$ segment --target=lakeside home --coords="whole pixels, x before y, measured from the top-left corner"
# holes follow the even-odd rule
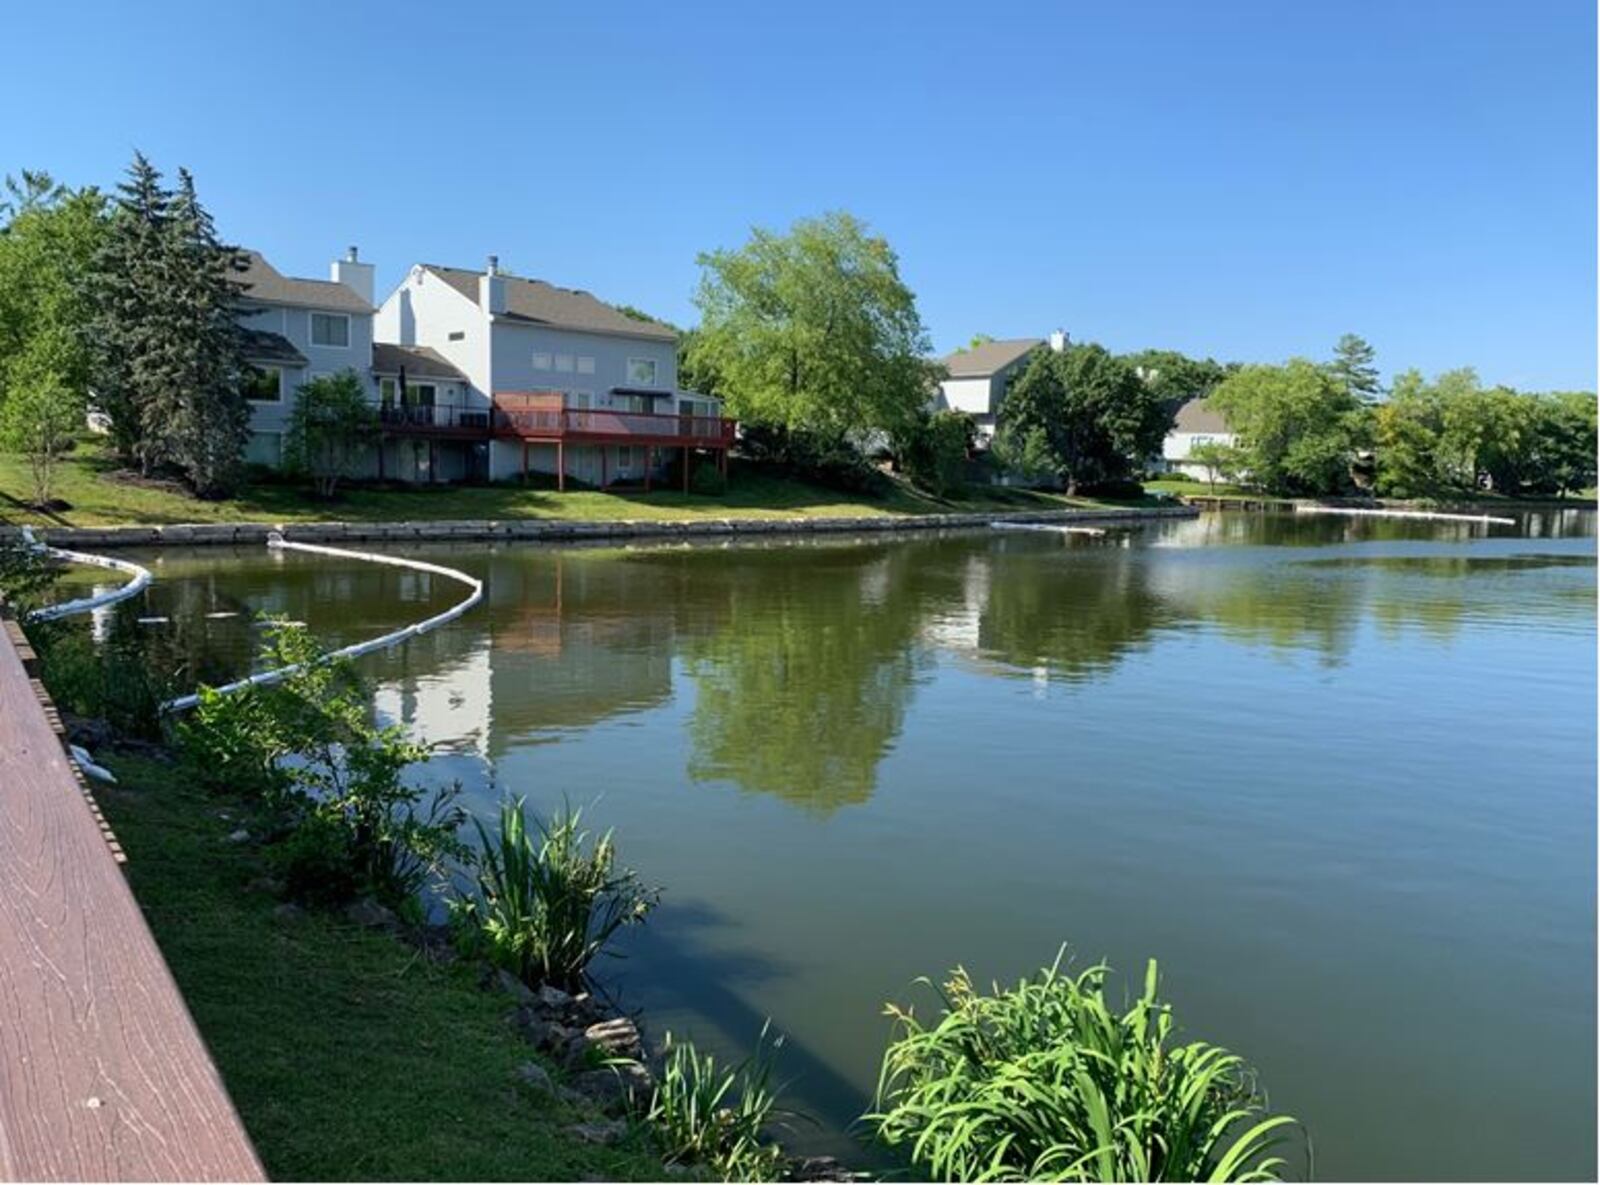
[[[724,473],[735,430],[716,399],[677,387],[677,332],[669,326],[631,316],[587,293],[502,273],[494,256],[482,272],[419,263],[380,307],[373,305],[374,269],[353,249],[332,264],[329,281],[285,276],[257,252],[247,252],[239,310],[253,373],[246,392],[252,408],[247,461],[280,468],[296,389],[313,379],[353,369],[378,412],[380,438],[358,475],[420,484],[503,480],[539,473],[554,475],[561,489],[569,476],[591,486],[652,485],[675,461],[686,489],[697,457],[709,457]]]
[[[1033,351],[1045,345],[1044,339],[1025,338],[987,341],[949,354],[941,361],[947,372],[933,403],[933,411],[952,410],[968,413],[976,424],[980,443],[986,447],[995,435],[1000,406],[1009,383],[1025,366]],[[1058,330],[1050,339],[1051,348],[1065,349],[1066,335]]]
[[[1225,418],[1202,397],[1187,400],[1177,411],[1174,422],[1163,443],[1161,461],[1165,471],[1204,481],[1212,476],[1206,466],[1190,460],[1194,448],[1207,444],[1236,445],[1239,437],[1230,428]]]
[[[425,443],[436,455],[456,453],[469,476],[501,481],[535,472],[554,474],[561,489],[569,476],[601,489],[618,483],[648,486],[676,459],[686,489],[696,454],[704,451],[725,471],[734,423],[722,417],[720,401],[677,387],[677,331],[661,323],[637,319],[585,292],[502,273],[493,255],[482,272],[430,264],[416,264],[377,312],[376,331],[381,341],[428,350],[460,374],[455,403],[433,394],[431,404],[405,394],[399,407],[387,406],[382,414],[386,430]]]

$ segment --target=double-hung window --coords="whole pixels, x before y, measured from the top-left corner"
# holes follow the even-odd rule
[[[312,312],[310,323],[310,339],[313,346],[333,348],[348,348],[350,344],[350,317],[345,314]]]

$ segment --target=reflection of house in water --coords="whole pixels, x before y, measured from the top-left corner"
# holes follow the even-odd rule
[[[423,652],[458,645],[460,635],[453,632],[428,633],[408,640],[400,660],[406,669],[391,676],[386,672],[376,688],[375,705],[381,719],[405,725],[412,739],[453,752],[471,754],[487,759],[493,704],[491,650],[487,639],[477,640],[465,654],[428,654]]]
[[[615,552],[554,551],[533,561],[497,566],[488,593],[493,645],[490,679],[496,710],[491,748],[494,757],[522,744],[548,738],[552,732],[586,727],[615,714],[656,706],[672,698],[673,606],[651,589],[648,570],[617,559]]]

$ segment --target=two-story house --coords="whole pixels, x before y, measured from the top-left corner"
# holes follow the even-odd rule
[[[332,262],[329,280],[284,276],[256,251],[245,252],[247,266],[238,278],[246,286],[238,302],[239,319],[246,332],[246,358],[252,368],[245,387],[252,413],[245,461],[276,468],[283,463],[285,437],[298,387],[313,379],[351,369],[359,377],[367,397],[380,411],[381,438],[361,463],[358,475],[414,482],[463,480],[487,475],[486,415],[467,435],[477,448],[439,449],[439,438],[450,435],[433,430],[432,406],[462,403],[467,386],[466,376],[433,351],[374,341],[373,265],[360,261],[353,246],[345,258]],[[407,431],[412,422],[428,429],[422,438]]]
[[[439,466],[455,466],[474,453],[482,458],[471,474],[497,481],[538,472],[554,475],[561,489],[569,476],[600,488],[620,482],[648,485],[671,460],[681,463],[684,484],[703,451],[725,470],[734,425],[721,417],[718,401],[677,389],[677,334],[670,327],[631,316],[584,292],[503,273],[492,255],[484,271],[417,264],[378,310],[374,329],[380,341],[432,358],[464,376],[452,397],[436,391],[426,411],[418,405],[384,412],[385,427],[428,442]]]
[[[1001,404],[1009,384],[1026,366],[1034,351],[1046,345],[1041,338],[982,341],[969,348],[955,351],[941,361],[948,375],[941,383],[933,404],[933,410],[954,410],[968,413],[976,423],[980,443],[987,446],[995,436]],[[1050,339],[1051,347],[1057,350],[1065,349],[1066,335],[1058,330]]]
[[[253,368],[245,389],[252,411],[246,461],[276,467],[282,463],[284,439],[297,388],[313,378],[353,368],[374,396],[371,372],[374,310],[372,265],[358,261],[354,247],[346,258],[333,263],[329,281],[284,276],[255,251],[244,252],[247,266],[238,278],[245,286],[238,302],[238,318],[246,333],[246,358]]]

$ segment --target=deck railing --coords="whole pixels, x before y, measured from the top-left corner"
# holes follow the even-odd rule
[[[487,435],[491,425],[491,411],[487,408],[471,408],[453,404],[430,405],[383,405],[378,408],[379,423],[386,428],[411,429],[435,429],[456,432],[477,430]]]
[[[543,393],[502,393],[495,396],[494,433],[531,438],[558,439],[568,438],[652,442],[673,441],[708,447],[728,447],[734,439],[735,421],[723,417],[563,407],[559,395]]]

